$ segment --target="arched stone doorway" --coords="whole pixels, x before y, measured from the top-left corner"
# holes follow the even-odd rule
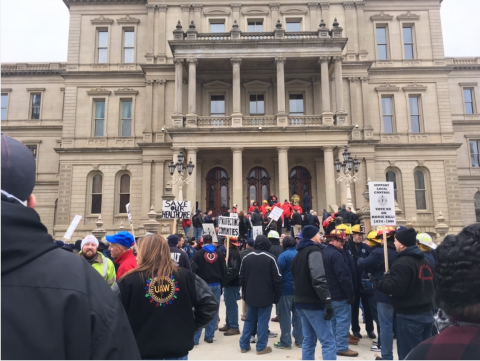
[[[230,179],[225,169],[217,167],[210,170],[207,175],[206,180],[206,205],[207,211],[213,210],[213,216],[215,216],[221,213],[225,213],[229,208],[229,203],[230,199],[229,194],[229,183]]]
[[[270,181],[271,179],[266,169],[262,167],[256,167],[251,169],[248,175],[247,180],[247,185],[248,195],[247,200],[249,206],[256,202],[261,206],[263,200],[268,200],[270,192]]]
[[[310,172],[306,168],[299,166],[292,168],[289,174],[289,187],[290,201],[294,202],[293,201],[293,197],[300,202],[301,207],[305,209],[305,206],[303,200],[306,192],[310,198],[310,210],[312,206],[311,178],[312,179]]]

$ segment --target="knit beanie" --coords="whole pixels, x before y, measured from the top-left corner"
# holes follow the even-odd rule
[[[85,244],[90,243],[94,243],[97,247],[98,249],[99,243],[99,242],[95,236],[91,235],[87,235],[82,241],[81,243],[80,250],[82,250]]]
[[[319,229],[317,227],[309,225],[303,227],[301,232],[304,239],[311,239],[316,236],[315,235],[319,233]]]
[[[404,246],[409,247],[416,245],[416,237],[417,233],[414,228],[409,228],[407,229],[396,233],[395,237],[397,241],[404,245]]]
[[[167,238],[168,245],[171,246],[177,246],[179,242],[179,239],[177,235],[169,235]]]

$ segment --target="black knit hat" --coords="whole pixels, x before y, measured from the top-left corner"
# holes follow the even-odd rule
[[[416,245],[416,237],[417,233],[415,229],[411,228],[406,229],[395,234],[395,239],[402,244],[407,247],[410,247]]]

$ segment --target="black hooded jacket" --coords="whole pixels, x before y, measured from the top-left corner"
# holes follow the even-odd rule
[[[1,236],[1,258],[2,316],[1,321],[2,333],[1,340],[2,344],[1,355],[2,359],[140,359],[140,354],[126,314],[118,298],[98,272],[84,259],[57,247],[34,209],[28,208],[16,202],[12,202],[2,195]]]
[[[256,237],[254,251],[249,253],[242,259],[242,263],[240,269],[240,282],[242,289],[242,295],[247,305],[258,307],[267,307],[279,302],[281,296],[282,278],[280,271],[275,258],[270,252],[271,244],[267,237],[260,235]]]
[[[269,251],[272,254],[276,257],[276,260],[278,260],[278,258],[283,251],[284,251],[283,247],[280,243],[280,240],[277,238],[269,238],[270,244],[271,242],[271,247]]]

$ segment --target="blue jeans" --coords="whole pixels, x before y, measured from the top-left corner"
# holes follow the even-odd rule
[[[331,321],[332,325],[333,334],[335,335],[336,344],[336,348],[337,352],[347,351],[349,347],[349,342],[348,337],[351,321],[351,306],[347,304],[346,299],[341,301],[332,301],[332,305],[334,312],[334,314]]]
[[[186,238],[187,236],[188,238],[188,232],[189,234],[190,227],[183,227],[184,233]]]
[[[381,336],[380,338],[381,332],[380,324],[378,318],[377,302],[373,299],[373,295],[369,295],[368,298],[368,302],[372,318],[375,322],[377,326],[377,343],[378,347],[381,347]]]
[[[302,360],[315,360],[315,349],[317,342],[317,338],[320,342],[322,347],[322,356],[323,360],[337,360],[336,352],[335,337],[333,333],[331,322],[323,319],[325,310],[314,310],[298,309],[302,322],[302,330],[304,338],[302,346]]]
[[[243,330],[242,335],[239,342],[241,350],[247,350],[250,345],[250,338],[253,332],[256,325],[257,325],[257,339],[256,348],[257,352],[264,350],[267,346],[268,342],[268,326],[272,310],[272,306],[264,307],[256,307],[247,305],[247,314]]]
[[[218,311],[217,311],[214,318],[205,328],[205,339],[208,340],[213,340],[215,331],[217,325]],[[218,302],[220,302],[221,295],[221,291],[222,289],[220,285],[209,285],[210,289],[214,295]],[[197,344],[199,343],[200,337],[202,333],[202,329],[198,330],[200,331],[195,332],[194,337],[194,343]]]
[[[240,290],[240,286],[236,286],[234,287],[230,286],[224,288],[224,298],[226,309],[226,326],[235,329],[239,329],[238,318],[238,310],[237,297]]]
[[[280,324],[281,331],[280,346],[291,347],[292,341],[291,337],[292,319],[293,318],[294,327],[293,334],[295,340],[295,344],[300,345],[303,343],[303,335],[301,318],[299,313],[295,306],[294,299],[294,295],[282,295],[277,306],[278,319]]]
[[[392,305],[387,303],[379,302],[378,301],[377,306],[378,317],[380,325],[381,345],[381,357],[385,360],[393,360],[393,328],[394,310]]]
[[[194,227],[193,236],[197,241],[198,242],[199,242],[201,237],[203,233],[203,228],[201,227]]]
[[[251,238],[249,239],[253,238],[253,230],[248,230],[247,233],[247,238]]]
[[[432,333],[432,323],[420,323],[413,320],[402,317],[397,315],[397,348],[399,360],[404,360],[413,348],[425,340],[431,337]]]

